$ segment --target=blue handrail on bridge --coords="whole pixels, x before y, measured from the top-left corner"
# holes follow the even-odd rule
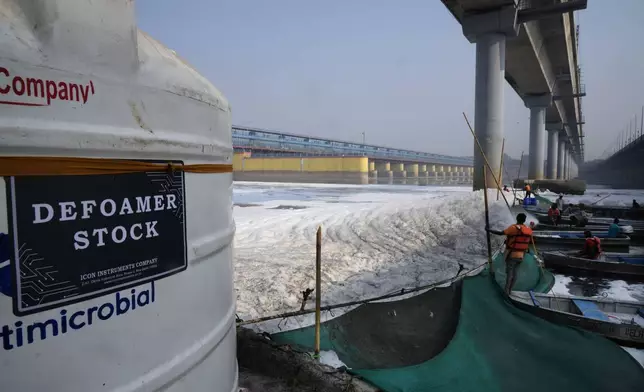
[[[446,164],[466,166],[472,166],[474,161],[470,158],[465,158],[407,150],[328,139],[298,135],[248,127],[232,126],[232,132],[233,144],[243,148],[270,148],[288,151],[288,146],[297,146],[302,147],[314,154],[320,154],[320,152],[327,152],[333,154],[363,155],[375,158],[409,160],[439,164]],[[296,152],[303,152],[301,149]]]

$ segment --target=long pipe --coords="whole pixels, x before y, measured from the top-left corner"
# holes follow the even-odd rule
[[[486,237],[489,269],[492,274],[494,273],[492,266],[492,262],[491,239],[491,235],[489,231],[489,218],[488,195],[488,191],[487,187],[484,187],[483,192],[484,195],[485,211]],[[484,183],[486,183],[487,177],[487,171],[485,167],[482,167]],[[497,199],[498,197],[498,188],[497,190]]]
[[[463,115],[470,131],[474,139],[484,161],[485,165],[492,175],[492,176],[498,188],[499,186],[499,182],[491,167],[477,136],[476,135],[464,111]],[[510,209],[509,203],[508,203],[507,199],[503,193],[502,193],[506,206]],[[485,189],[487,189],[487,184],[485,184]]]
[[[520,173],[522,168],[522,164],[524,155],[524,151],[522,151],[521,154],[520,162],[516,180],[514,181],[513,185],[514,191],[514,195],[513,206],[515,205],[516,199],[516,189],[515,185],[520,177]]]
[[[503,182],[502,177],[503,179],[503,173],[504,157],[504,153],[505,137],[502,142],[501,156],[499,172],[500,180],[501,184]],[[496,199],[497,201],[499,200],[499,196],[500,190],[497,190],[497,195]]]
[[[319,357],[320,347],[320,338],[321,318],[320,314],[321,310],[321,252],[322,230],[321,226],[317,228],[316,239],[316,297],[315,320],[315,355]]]

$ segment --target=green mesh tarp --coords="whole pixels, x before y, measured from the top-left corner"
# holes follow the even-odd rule
[[[526,291],[531,290],[542,293],[548,292],[554,284],[554,276],[549,272],[540,267],[532,253],[525,253],[523,260],[517,268],[517,277],[513,289],[517,291]],[[500,287],[505,287],[506,276],[504,254],[499,251],[493,259],[493,264],[495,273],[494,276]],[[533,251],[531,246],[530,252]]]
[[[570,392],[607,391],[644,391],[644,370],[628,354],[615,344],[599,336],[583,331],[550,323],[514,307],[503,296],[499,286],[487,271],[474,277],[469,277],[446,288],[435,289],[415,297],[390,302],[367,304],[322,324],[321,349],[335,351],[352,372],[385,391],[417,392],[428,391],[525,391],[529,392],[562,391]],[[546,291],[552,286],[552,275],[530,262],[528,256],[520,268],[515,289]],[[315,329],[309,327],[273,335],[274,341],[312,350]],[[494,263],[496,280],[502,280],[502,256],[498,254]]]

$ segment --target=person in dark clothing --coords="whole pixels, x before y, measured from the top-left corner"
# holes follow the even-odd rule
[[[632,208],[637,209],[641,208],[640,207],[640,206],[635,199],[633,199]]]
[[[557,204],[552,202],[551,206],[548,211],[548,216],[550,220],[553,225],[557,226],[560,224],[561,220],[561,212],[558,208]]]

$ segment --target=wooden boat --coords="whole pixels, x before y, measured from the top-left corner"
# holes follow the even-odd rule
[[[603,232],[607,232],[608,228],[608,225],[586,225],[582,227],[567,225],[561,225],[557,226],[550,224],[545,224],[541,223],[534,227],[534,232],[553,231],[562,231],[583,232],[586,230],[590,230],[593,234]],[[628,236],[631,240],[630,245],[644,245],[644,229],[635,229],[631,226],[624,225],[620,225],[621,233]]]
[[[536,246],[540,249],[568,249],[573,248],[581,250],[585,242],[584,233],[579,231],[565,231],[535,231],[533,236]],[[593,235],[601,239],[601,249],[622,252],[628,252],[630,245],[630,237],[626,235],[621,234],[617,237],[611,238],[607,237],[607,232],[599,233],[594,232]]]
[[[609,226],[601,224],[586,225],[582,227],[581,226],[567,225],[562,224],[557,226],[550,224],[541,223],[536,225],[533,230],[538,231],[562,231],[560,230],[569,231],[578,231],[582,232],[586,230],[590,230],[592,232],[607,232]],[[620,232],[629,236],[634,233],[634,229],[630,226],[620,225]]]
[[[644,208],[639,208],[635,209],[631,207],[621,206],[602,206],[594,205],[592,206],[584,205],[584,210],[590,212],[596,217],[620,218],[636,220],[644,220]]]
[[[547,294],[528,292],[513,291],[510,296],[510,300],[519,308],[551,322],[559,324],[578,328],[601,335],[614,341],[621,345],[640,348],[644,348],[644,302],[630,301],[619,301],[581,297],[567,296],[556,296],[552,294]]]
[[[554,270],[576,272],[594,273],[600,276],[627,280],[632,281],[644,281],[644,255],[637,255],[603,254],[600,259],[595,260],[579,257],[569,253],[561,252],[541,252],[541,256],[546,267]]]
[[[539,221],[547,224],[551,222],[546,210],[532,206],[523,207],[527,212],[536,217]],[[592,214],[589,215],[587,224],[594,225],[609,225],[613,223],[614,217],[608,217],[596,216]],[[625,219],[620,218],[620,225],[631,226],[635,229],[644,229],[644,221],[641,220]],[[561,223],[566,224],[571,224],[570,215],[562,215]]]

